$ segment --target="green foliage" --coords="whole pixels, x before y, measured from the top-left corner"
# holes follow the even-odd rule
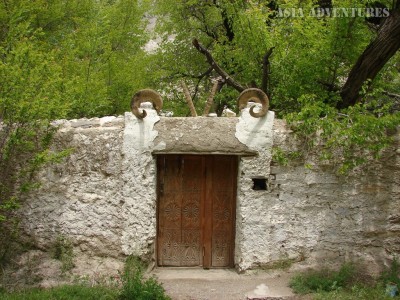
[[[302,16],[284,18],[277,16],[277,9],[299,8],[308,13],[316,5],[311,1],[276,1],[232,1],[204,2],[180,0],[181,1],[158,1],[153,12],[158,18],[157,33],[162,36],[173,35],[173,39],[164,38],[158,51],[154,56],[159,62],[156,66],[163,69],[163,79],[168,82],[185,78],[192,81],[192,85],[197,85],[197,81],[203,79],[203,84],[199,89],[198,97],[203,101],[210,88],[208,82],[208,76],[198,77],[210,67],[203,56],[197,52],[191,44],[192,38],[198,38],[202,44],[207,46],[220,66],[243,85],[255,84],[261,86],[263,57],[270,48],[274,47],[270,60],[269,89],[272,100],[272,108],[282,116],[286,113],[296,111],[301,108],[297,100],[303,95],[314,93],[320,98],[329,100],[335,95],[334,91],[340,84],[373,35],[369,29],[363,18],[316,18],[307,13]],[[224,88],[220,93],[226,97],[225,102],[235,109],[235,102],[238,92],[230,98],[232,89]],[[354,3],[346,0],[334,1],[335,7],[354,7]],[[386,72],[395,72],[396,67],[390,66]],[[211,73],[210,77],[215,77],[216,73]]]
[[[297,275],[292,278],[289,285],[295,293],[304,294],[315,292],[329,292],[334,291],[353,286],[358,275],[356,272],[353,264],[344,264],[338,271],[328,270],[330,269],[325,269],[318,271],[312,271],[308,273],[300,274]]]
[[[389,132],[395,132],[396,128],[400,123],[400,113],[387,113],[389,106],[385,107],[377,106],[375,102],[361,103],[340,112],[335,108],[317,99],[315,95],[305,95],[301,98],[302,108],[298,113],[292,113],[287,115],[287,119],[295,133],[304,142],[303,155],[314,151],[318,151],[320,159],[329,161],[338,167],[338,172],[344,174],[355,167],[365,163],[373,159],[379,159],[383,149],[392,144],[392,138]]]
[[[10,118],[3,123],[0,132],[0,236],[0,265],[4,265],[15,252],[13,248],[14,243],[18,240],[19,228],[18,230],[19,219],[15,216],[14,211],[20,207],[21,202],[24,198],[26,193],[39,186],[35,179],[34,175],[37,170],[44,165],[49,163],[58,162],[70,152],[70,150],[55,152],[49,150],[50,142],[55,129],[47,120],[34,120],[30,119],[12,124]],[[14,117],[19,118],[18,109]]]
[[[338,288],[330,291],[317,290],[317,294],[313,294],[313,299],[320,300],[340,299],[347,300],[371,300],[380,299],[385,300],[394,299],[388,294],[387,287],[386,289],[388,283],[393,283],[399,286],[400,282],[399,276],[400,276],[399,268],[399,264],[396,258],[394,258],[390,266],[383,271],[377,283],[367,283],[359,282],[347,284],[342,288]],[[358,274],[357,276],[362,276],[362,274]]]
[[[55,129],[43,120],[37,121],[24,122],[5,125],[1,133],[2,143],[0,150],[0,166],[2,170],[0,174],[0,220],[6,221],[8,213],[18,208],[21,194],[37,187],[37,183],[33,182],[33,173],[45,164],[59,162],[73,150],[67,149],[58,152],[54,152],[49,150],[50,141]]]
[[[146,42],[144,31],[143,13],[147,6],[146,1],[141,1],[140,6],[136,0],[103,1],[63,1],[21,0],[17,1],[5,1],[0,4],[0,23],[3,29],[0,35],[0,73],[3,87],[0,91],[0,114],[6,120],[12,115],[20,115],[14,121],[26,121],[27,116],[36,119],[49,119],[110,115],[124,112],[129,106],[129,99],[135,89],[147,84],[142,74],[145,67],[145,53],[142,48]],[[20,114],[16,114],[16,108],[22,110]]]
[[[273,148],[272,159],[273,161],[278,163],[279,165],[286,166],[288,163],[288,157],[285,151],[280,148]]]
[[[53,253],[52,257],[61,261],[62,265],[61,270],[63,274],[68,271],[69,271],[74,267],[73,258],[74,257],[73,250],[73,245],[72,243],[67,237],[63,236],[58,236],[52,248]]]
[[[10,197],[9,199],[5,199],[7,200],[3,202],[5,203],[0,204],[0,211],[12,211],[20,207],[20,206],[16,198],[17,197]],[[6,216],[4,215],[0,215],[0,222],[6,220]]]
[[[0,290],[0,298],[7,300],[19,299],[36,300],[56,299],[60,300],[79,299],[118,299],[147,300],[169,300],[170,298],[165,294],[164,290],[154,277],[145,278],[144,273],[145,264],[139,258],[131,256],[127,259],[123,275],[121,277],[122,281],[122,285],[118,282],[104,282],[100,285],[90,286],[88,281],[82,280],[78,284],[61,286],[49,289],[31,289],[10,293],[5,290]],[[68,256],[68,259],[72,257],[71,243],[64,237],[60,236],[55,243],[53,250],[53,257],[62,261]]]
[[[21,299],[30,300],[67,300],[71,299],[80,300],[95,300],[102,299],[106,300],[117,299],[118,290],[112,288],[100,286],[96,286],[92,287],[81,285],[67,285],[48,289],[32,289],[24,291],[11,293],[1,292],[0,290],[0,298],[4,300],[17,300]]]
[[[399,284],[399,266],[398,261],[394,259],[390,267],[385,270],[377,283],[373,283],[370,278],[366,277],[362,270],[358,268],[353,264],[344,264],[338,271],[334,271],[326,269],[319,271],[314,271],[294,276],[291,280],[290,285],[295,293],[304,294],[312,293],[312,299],[332,299],[357,300],[394,299],[387,294],[386,288],[386,284],[391,282]]]
[[[313,299],[318,300],[335,300],[339,299],[344,300],[389,300],[394,299],[387,295],[384,287],[377,285],[379,286],[366,287],[368,286],[355,286],[348,290],[337,290],[329,292],[320,292],[313,295]]]
[[[380,278],[383,284],[393,283],[400,287],[400,264],[397,258],[395,256],[392,261],[390,266],[383,271]]]
[[[126,261],[124,273],[122,277],[123,282],[123,286],[118,298],[122,300],[166,300],[171,299],[164,294],[164,290],[160,284],[153,277],[145,279],[143,275],[144,265],[142,261],[139,258],[131,256]]]
[[[275,147],[274,149],[273,147],[272,160],[280,165],[285,166],[287,166],[291,160],[292,161],[293,161],[302,157],[302,153],[297,151],[286,151],[281,148],[277,147]]]

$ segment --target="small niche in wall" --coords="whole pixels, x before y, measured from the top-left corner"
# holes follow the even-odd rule
[[[267,190],[267,179],[265,178],[260,177],[258,178],[252,178],[253,184],[252,190]]]

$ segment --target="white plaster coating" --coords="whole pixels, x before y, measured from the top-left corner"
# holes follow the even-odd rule
[[[264,191],[254,191],[252,188],[253,183],[252,178],[268,178],[269,174],[270,165],[272,157],[274,112],[270,111],[263,118],[255,118],[250,115],[249,107],[255,103],[251,103],[248,107],[242,110],[240,116],[239,121],[236,125],[236,130],[235,135],[239,141],[245,144],[251,149],[257,151],[257,157],[241,158],[238,181],[237,200],[236,223],[235,260],[239,269],[248,269],[255,261],[264,256],[265,249],[263,245],[266,241],[261,237],[265,235],[265,230],[269,227],[268,218],[265,218],[265,214],[268,209],[262,196],[267,193]]]
[[[274,118],[274,111],[268,111],[267,115],[261,118],[257,118],[251,117],[249,112],[250,108],[246,108],[241,111],[239,121],[236,126],[236,131],[235,135],[238,139],[238,140],[252,149],[257,150],[263,149],[265,147],[272,147],[272,138],[273,132],[272,130]]]
[[[143,109],[153,109],[153,104],[150,102],[144,102],[140,104],[140,108]]]
[[[124,184],[123,195],[125,200],[122,206],[123,226],[121,238],[122,252],[127,255],[132,254],[142,256],[149,254],[154,247],[156,228],[156,179],[155,162],[152,156],[153,142],[159,133],[153,129],[154,124],[160,120],[155,110],[150,108],[147,103],[143,103],[141,107],[146,108],[147,116],[143,119],[138,119],[130,112],[125,114],[124,144],[123,147],[125,169],[122,175]]]
[[[141,152],[145,152],[151,150],[153,146],[153,140],[157,137],[158,133],[157,131],[153,130],[154,124],[160,120],[160,118],[157,114],[155,110],[151,109],[146,109],[147,115],[145,118],[141,119],[136,118],[131,112],[125,113],[125,119],[124,142],[124,153],[130,153],[134,150]]]

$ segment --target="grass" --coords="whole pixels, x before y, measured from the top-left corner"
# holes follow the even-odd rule
[[[397,285],[400,289],[400,264],[397,258],[395,257],[392,261],[391,265],[383,272],[382,272],[380,280],[383,282],[388,283],[393,283]]]
[[[9,293],[0,288],[0,299],[5,300],[92,300],[170,300],[163,288],[153,277],[149,278],[144,278],[144,273],[145,265],[137,257],[129,257],[126,262],[124,272],[121,276],[122,282],[120,287],[100,285],[90,286],[84,284],[66,285],[48,289],[30,289]]]
[[[313,300],[373,300],[388,300],[399,299],[399,297],[393,298],[387,295],[384,287],[380,285],[377,285],[372,287],[359,286],[355,286],[349,290],[340,289],[330,292],[319,292],[313,296]]]
[[[98,300],[117,299],[119,291],[115,289],[99,286],[90,287],[81,285],[67,285],[48,289],[31,289],[23,291],[10,293],[0,292],[0,299],[5,300],[78,300],[83,299],[92,300]]]
[[[354,285],[357,281],[356,270],[355,266],[352,264],[345,264],[337,271],[327,269],[323,269],[318,271],[313,271],[306,273],[297,275],[292,278],[289,285],[295,293],[301,294],[305,294],[315,292],[329,292]]]
[[[291,279],[290,286],[296,294],[312,294],[312,299],[319,300],[378,300],[400,299],[399,296],[394,297],[389,296],[386,289],[387,285],[393,283],[400,287],[400,266],[397,259],[393,259],[391,266],[384,271],[378,281],[372,281],[370,277],[365,276],[363,270],[351,263],[345,264],[338,270],[332,270],[326,269],[298,274]]]

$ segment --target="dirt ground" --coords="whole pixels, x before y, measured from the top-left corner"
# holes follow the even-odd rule
[[[293,274],[283,271],[254,271],[243,274],[239,274],[234,270],[219,269],[205,270],[198,268],[157,268],[152,273],[162,284],[165,289],[167,294],[174,300],[240,300],[251,299],[255,300],[278,299],[305,299],[294,295],[292,291],[288,286],[289,279]]]

